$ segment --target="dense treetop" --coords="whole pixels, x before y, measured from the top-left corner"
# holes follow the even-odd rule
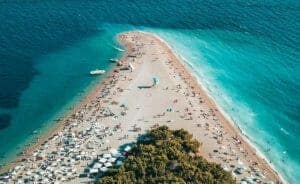
[[[158,127],[160,128],[153,129],[139,139],[136,144],[133,145],[133,149],[127,154],[127,157],[122,166],[110,170],[98,179],[100,184],[111,184],[116,183],[120,184],[135,183],[143,184],[166,183],[171,183],[220,184],[230,184],[235,182],[230,173],[223,170],[221,166],[215,163],[211,163],[196,154],[199,151],[200,143],[193,139],[191,134],[182,129],[178,130],[171,130],[164,126]]]

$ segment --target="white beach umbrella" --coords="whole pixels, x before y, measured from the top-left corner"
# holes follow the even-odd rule
[[[94,169],[98,169],[102,167],[102,164],[100,163],[95,163],[93,167]]]
[[[108,160],[104,158],[101,158],[99,161],[99,162],[104,163]]]
[[[105,167],[112,167],[112,164],[110,162],[106,162],[105,164],[104,162]]]
[[[228,172],[229,171],[231,170],[229,169],[226,165],[223,169]]]
[[[22,166],[18,165],[15,167],[15,170],[19,170],[21,167]]]
[[[115,154],[114,153],[113,157],[118,158],[122,156],[123,155],[119,152]]]
[[[126,146],[124,149],[124,151],[128,152],[129,151],[132,149],[131,146]]]
[[[100,169],[101,172],[105,172],[109,169],[107,167],[103,167],[101,168]]]
[[[110,158],[109,157],[108,162],[110,162],[112,163],[116,161],[116,158],[112,158],[114,157]]]
[[[107,158],[111,158],[113,156],[111,154],[107,153],[102,155],[104,156],[102,157]]]
[[[93,174],[98,173],[98,169],[90,169],[89,173],[90,171],[90,174]]]
[[[76,158],[78,160],[82,159],[81,158],[81,156],[80,155],[76,155],[75,159]]]

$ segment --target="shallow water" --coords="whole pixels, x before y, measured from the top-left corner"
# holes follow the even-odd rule
[[[300,131],[297,109],[299,98],[297,94],[298,89],[294,86],[297,82],[296,72],[292,66],[288,66],[280,62],[281,55],[275,52],[268,52],[271,46],[251,36],[242,36],[235,33],[219,31],[213,32],[204,32],[196,31],[196,33],[188,31],[166,31],[164,30],[157,33],[167,40],[173,47],[188,63],[210,94],[230,117],[241,129],[244,133],[276,167],[281,173],[285,173],[288,178],[299,177],[295,171],[300,170],[299,157],[298,155],[300,143],[296,141]],[[228,44],[222,39],[236,36],[237,41],[232,40]],[[248,45],[244,44],[245,42],[252,43]],[[298,58],[293,58],[295,62]]]
[[[212,2],[191,0],[179,1],[116,1],[102,2],[94,0],[79,1],[24,1],[13,0],[0,2],[0,145],[1,163],[13,158],[25,141],[32,138],[32,133],[54,123],[52,120],[63,114],[69,107],[73,105],[88,88],[99,79],[88,75],[89,71],[96,68],[109,69],[113,65],[108,62],[109,58],[118,57],[121,53],[114,48],[117,44],[114,37],[119,32],[136,29],[141,29],[158,34],[170,43],[179,54],[190,64],[202,83],[217,102],[250,139],[275,166],[290,183],[300,180],[300,175],[296,171],[300,170],[300,143],[296,141],[300,134],[299,111],[300,107],[299,92],[300,24],[300,5],[298,1],[251,1],[246,3],[242,1],[216,1]]]

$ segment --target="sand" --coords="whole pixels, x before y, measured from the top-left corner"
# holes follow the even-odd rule
[[[191,133],[202,145],[198,153],[208,160],[221,164],[223,168],[233,173],[237,181],[258,179],[257,181],[267,182],[271,180],[278,184],[282,182],[278,175],[265,160],[260,157],[249,143],[245,140],[238,128],[233,126],[218,109],[215,103],[206,93],[186,65],[174,53],[168,45],[155,35],[138,31],[119,34],[118,38],[127,50],[121,59],[122,66],[116,66],[76,108],[62,119],[54,129],[44,136],[13,163],[5,167],[2,171],[10,169],[15,172],[14,176],[26,176],[25,172],[32,171],[26,177],[32,177],[32,173],[40,171],[40,166],[44,163],[55,162],[46,157],[54,151],[65,149],[66,145],[62,143],[64,138],[71,134],[75,137],[78,145],[75,152],[84,151],[93,158],[97,155],[108,152],[109,148],[117,148],[121,145],[135,141],[137,136],[158,125],[166,125],[173,129],[183,128]],[[84,159],[72,163],[76,170],[63,182],[77,183],[91,180],[77,177],[92,160]],[[68,164],[68,155],[64,155],[64,160],[55,155],[55,159]],[[159,83],[153,87],[153,77],[159,78]],[[133,66],[134,70],[127,69],[129,63]],[[37,154],[42,155],[37,160]],[[17,170],[15,166],[22,166]],[[103,137],[99,137],[99,131]]]

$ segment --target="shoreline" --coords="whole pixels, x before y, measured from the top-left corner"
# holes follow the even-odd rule
[[[21,154],[37,143],[42,138],[50,132],[55,131],[52,129],[56,129],[59,123],[59,121],[62,121],[63,117],[65,117],[69,115],[74,108],[75,107],[80,106],[80,104],[83,100],[83,99],[87,97],[93,89],[92,84],[88,86],[82,91],[81,91],[73,98],[65,105],[61,108],[61,111],[56,112],[53,116],[46,121],[45,125],[40,128],[35,130],[39,132],[35,134],[32,131],[32,135],[27,139],[23,142],[16,147],[18,147],[6,160],[0,168],[0,173],[1,175],[2,168],[6,168],[6,166],[11,164],[11,162],[15,162],[19,158]],[[91,83],[99,83],[99,81],[95,81]]]
[[[217,108],[220,112],[221,117],[225,120],[228,125],[240,136],[242,141],[243,141],[250,146],[250,150],[253,152],[269,166],[272,170],[280,179],[282,182],[287,183],[285,180],[276,169],[274,165],[270,163],[264,154],[256,147],[254,143],[252,143],[250,137],[246,135],[238,125],[238,124],[233,121],[230,115],[228,115],[224,109],[219,105],[218,105],[213,97],[210,93],[204,86],[201,82],[201,79],[196,75],[194,71],[186,60],[186,59],[181,56],[180,54],[175,51],[175,49],[164,40],[154,33],[150,33],[142,31],[136,31],[144,34],[148,34],[154,37],[164,44],[176,58],[180,63],[189,73],[192,79],[196,80],[196,82],[198,85],[208,98],[210,103]]]
[[[23,147],[22,148],[19,153],[15,154],[12,159],[11,159],[0,168],[0,175],[8,171],[14,167],[19,163],[22,162],[22,159],[26,158],[26,155],[29,155],[35,150],[39,147],[51,137],[61,131],[66,125],[65,121],[79,110],[89,102],[95,95],[99,89],[103,88],[102,83],[105,83],[108,78],[113,72],[116,66],[111,66],[107,72],[100,78],[94,81],[83,90],[79,96],[75,96],[70,102],[70,103],[66,105],[67,109],[64,109],[56,114],[46,124],[46,126],[38,130],[42,132],[40,132],[34,137],[32,137],[25,141],[25,144],[19,145]],[[95,86],[92,85],[95,84]]]
[[[230,122],[230,118],[226,117],[226,113],[222,112],[222,108],[218,106],[210,95],[199,81],[193,71],[189,71],[191,70],[188,65],[181,60],[182,59],[172,48],[168,43],[163,40],[156,35],[151,33],[140,31],[132,31],[123,33],[117,35],[118,40],[126,49],[120,59],[126,63],[136,61],[129,56],[133,53],[138,52],[135,50],[144,49],[145,52],[147,49],[152,48],[152,40],[156,45],[158,52],[162,50],[163,52],[167,52],[167,54],[163,53],[157,54],[159,59],[165,57],[164,59],[170,58],[170,62],[173,67],[173,64],[176,71],[174,76],[178,74],[180,81],[180,85],[184,86],[185,85],[188,92],[184,94],[189,94],[191,90],[195,96],[200,95],[199,99],[204,98],[204,104],[207,111],[213,110],[212,114],[212,119],[217,118],[217,123],[220,119],[220,124],[225,127],[226,132],[224,135],[230,134],[236,137],[233,139],[240,141],[241,149],[247,151],[242,151],[238,157],[242,159],[243,152],[247,152],[245,159],[250,157],[252,161],[257,162],[258,167],[265,171],[268,177],[282,183],[283,180],[280,176],[276,170],[272,169],[268,162],[262,158],[257,154],[258,151],[251,144],[247,138],[234,122]],[[121,66],[116,66],[111,68],[111,70],[100,81],[96,82],[96,86],[89,91],[87,93],[75,108],[70,110],[63,118],[61,118],[59,122],[56,122],[55,127],[44,135],[41,136],[39,141],[28,148],[25,155],[20,157],[14,162],[9,166],[1,168],[0,174],[4,172],[2,171],[10,169],[18,164],[17,160],[19,161],[29,156],[39,147],[51,137],[70,125],[69,119],[72,115],[76,114],[80,111],[88,106],[97,96],[99,92],[106,89],[106,83],[109,83],[111,79],[116,75],[118,79],[121,78],[121,72],[115,73],[116,70],[120,70]],[[140,75],[137,72],[145,72],[145,68],[151,64],[143,65],[143,61],[139,61],[136,67],[141,67],[145,65],[144,70],[138,71],[132,74],[128,74],[133,78],[125,84],[121,84],[125,86],[128,84],[129,86],[133,84],[129,82],[135,78],[133,77]],[[209,158],[210,153],[208,153],[208,150],[200,150],[205,152],[200,154],[210,161],[220,162],[219,158]],[[158,66],[165,66],[165,68],[161,69],[160,74],[164,76],[168,75],[166,71],[171,72],[167,69],[171,67],[166,65],[164,62],[163,64],[159,63]],[[190,127],[186,127],[179,123],[170,126],[189,128],[193,131],[193,126],[190,122]],[[211,142],[215,141],[204,137],[201,134],[200,137],[202,136],[201,142],[206,140]],[[152,56],[148,55],[146,59],[150,59],[156,53],[152,50]],[[164,80],[176,83],[176,81],[162,77]],[[129,92],[122,90],[121,94],[126,96]],[[150,125],[139,125],[146,126],[141,128],[146,131]],[[154,94],[151,92],[151,96],[160,97],[159,94]],[[197,130],[191,132],[193,135],[199,133]],[[208,132],[213,134],[216,132],[210,130],[210,127]],[[165,104],[158,104],[159,107],[164,107]],[[142,94],[142,99],[149,97]],[[148,54],[146,53],[141,55],[141,58]],[[134,94],[139,94],[139,91],[134,91]],[[155,58],[151,61],[157,63]],[[149,109],[142,112],[148,113]],[[147,45],[147,44],[151,39],[151,44]],[[150,48],[144,48],[144,45],[148,46]],[[123,125],[130,129],[129,125]],[[206,125],[208,121],[204,120],[204,122]],[[153,75],[153,73],[149,73],[149,76]],[[229,143],[232,143],[229,139],[230,135],[228,139]],[[132,120],[126,118],[123,120]],[[217,125],[212,128],[215,128],[220,125]],[[126,97],[120,96],[121,99]],[[233,143],[233,148],[236,143]],[[175,92],[173,95],[177,96]],[[223,142],[223,136],[221,136],[222,140]],[[159,89],[152,89],[155,90],[161,90]],[[141,81],[137,81],[135,84]],[[152,71],[155,73],[157,71]],[[124,74],[126,79],[126,74]],[[178,91],[182,90],[180,88]],[[227,145],[228,142],[225,141]],[[161,50],[158,48],[162,48]],[[134,117],[138,115],[134,115]],[[172,115],[171,117],[176,115]],[[235,162],[234,160],[231,162]],[[230,148],[231,151],[231,145]]]
[[[209,90],[205,88],[205,85],[203,85],[199,76],[195,73],[196,71],[191,68],[192,66],[189,62],[176,51],[168,42],[164,40],[154,33],[142,31],[137,31],[145,34],[149,34],[155,37],[167,46],[175,56],[178,60],[188,72],[190,72],[191,77],[195,79],[199,85],[201,89],[205,92],[205,95],[209,98],[211,102],[221,113],[221,114],[227,122],[242,138],[242,140],[246,142],[250,147],[264,162],[268,164],[268,165],[275,173],[280,179],[283,183],[288,183],[285,179],[276,169],[276,168],[267,158],[260,150],[251,140],[251,139],[238,125],[226,111],[220,105],[216,103],[216,101]]]

